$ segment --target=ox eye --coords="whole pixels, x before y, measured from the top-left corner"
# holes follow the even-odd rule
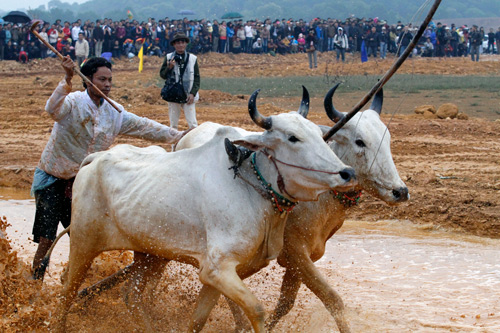
[[[296,137],[293,135],[292,135],[289,137],[289,141],[295,143],[295,142],[299,142],[300,140]]]
[[[367,146],[365,144],[362,140],[359,139],[358,138],[355,142],[357,146],[362,147],[362,148]]]

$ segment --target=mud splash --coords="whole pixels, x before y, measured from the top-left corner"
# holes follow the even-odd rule
[[[318,267],[344,299],[348,319],[354,332],[495,332],[500,330],[500,264],[496,259],[500,244],[498,240],[437,231],[402,221],[385,221],[371,222],[347,221],[344,227],[329,241],[325,257],[316,263]],[[34,211],[34,200],[0,200],[2,218],[0,231],[10,239],[0,238],[0,323],[5,332],[33,331],[48,332],[53,322],[57,307],[57,295],[62,289],[59,278],[67,259],[68,244],[61,243],[57,248],[59,255],[52,258],[50,273],[43,284],[30,280],[31,243],[28,239]],[[144,301],[158,331],[183,331],[186,327],[200,287],[195,268],[177,263],[170,263],[156,290],[149,290]],[[68,332],[96,331],[103,332],[129,332],[142,330],[134,322],[121,297],[121,287],[107,292],[86,304],[76,303],[72,308],[68,322]],[[295,307],[275,329],[279,332],[329,332],[338,330],[333,320],[320,301],[306,288],[302,286]],[[267,311],[272,310],[278,298],[283,269],[274,263],[245,282],[263,303]],[[100,255],[94,262],[83,286],[88,286],[131,262],[132,254],[127,251],[114,251]],[[226,302],[221,299],[205,328],[206,332],[232,331],[233,320]]]

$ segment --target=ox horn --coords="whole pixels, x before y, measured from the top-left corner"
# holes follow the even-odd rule
[[[324,107],[326,112],[328,116],[332,121],[336,123],[344,116],[342,113],[335,109],[332,99],[333,99],[333,95],[340,84],[341,83],[339,83],[332,87],[326,95],[324,99]]]
[[[271,129],[272,125],[272,119],[269,117],[263,117],[258,111],[256,105],[256,100],[257,96],[261,89],[257,89],[251,96],[248,103],[248,108],[250,116],[254,122],[256,124],[262,128],[266,130],[267,130]]]
[[[371,104],[370,109],[376,111],[380,116],[381,112],[383,103],[383,88],[381,88],[376,94]]]
[[[308,91],[305,87],[306,86],[302,86],[303,90],[303,94],[301,104],[297,112],[305,118],[307,118],[308,113],[309,111],[310,99]]]

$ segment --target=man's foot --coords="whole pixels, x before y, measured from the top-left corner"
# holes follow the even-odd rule
[[[47,263],[42,262],[38,267],[34,268],[32,268],[32,276],[33,280],[39,280],[43,281],[44,277],[48,265],[48,261]]]

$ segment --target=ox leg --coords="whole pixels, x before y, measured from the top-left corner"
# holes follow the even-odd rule
[[[152,291],[160,280],[165,267],[169,261],[165,259],[152,255],[136,252],[134,252],[134,262],[131,271],[131,277],[124,288],[124,293],[123,298],[129,310],[134,316],[134,320],[148,332],[153,331],[151,324],[151,320],[148,309],[145,308],[145,303],[142,299],[144,291],[149,284]]]
[[[250,331],[251,329],[250,323],[242,310],[237,304],[230,299],[226,297],[225,298],[227,303],[230,308],[231,311],[235,322],[235,332],[241,332]]]
[[[57,316],[56,318],[57,322],[54,331],[57,332],[65,332],[66,321],[68,313],[72,303],[77,295],[78,289],[85,277],[87,272],[91,265],[93,260],[98,253],[90,253],[74,254],[74,248],[70,248],[70,255],[67,269],[65,272],[65,277],[64,286]]]
[[[198,296],[194,311],[192,315],[189,327],[189,332],[200,332],[204,326],[209,316],[211,311],[216,304],[220,296],[220,291],[208,285],[204,284]]]
[[[308,256],[297,252],[288,257],[288,267],[292,267],[296,268],[298,275],[303,283],[321,300],[327,309],[334,318],[336,322],[340,332],[345,333],[350,332],[349,326],[345,318],[345,311],[342,299],[338,293],[329,285],[327,280],[322,275]]]
[[[283,278],[279,300],[277,306],[268,320],[266,324],[266,328],[270,331],[274,328],[281,318],[290,312],[293,307],[295,301],[300,287],[301,286],[301,282],[297,275],[293,273],[293,270],[287,269]]]
[[[215,270],[203,269],[200,272],[200,279],[202,283],[209,285],[221,292],[241,307],[247,316],[251,323],[253,328],[256,333],[265,331],[264,323],[265,313],[264,307],[245,285],[236,272],[234,263],[221,263]],[[203,300],[198,303],[203,304]],[[210,313],[211,308],[207,311]]]

